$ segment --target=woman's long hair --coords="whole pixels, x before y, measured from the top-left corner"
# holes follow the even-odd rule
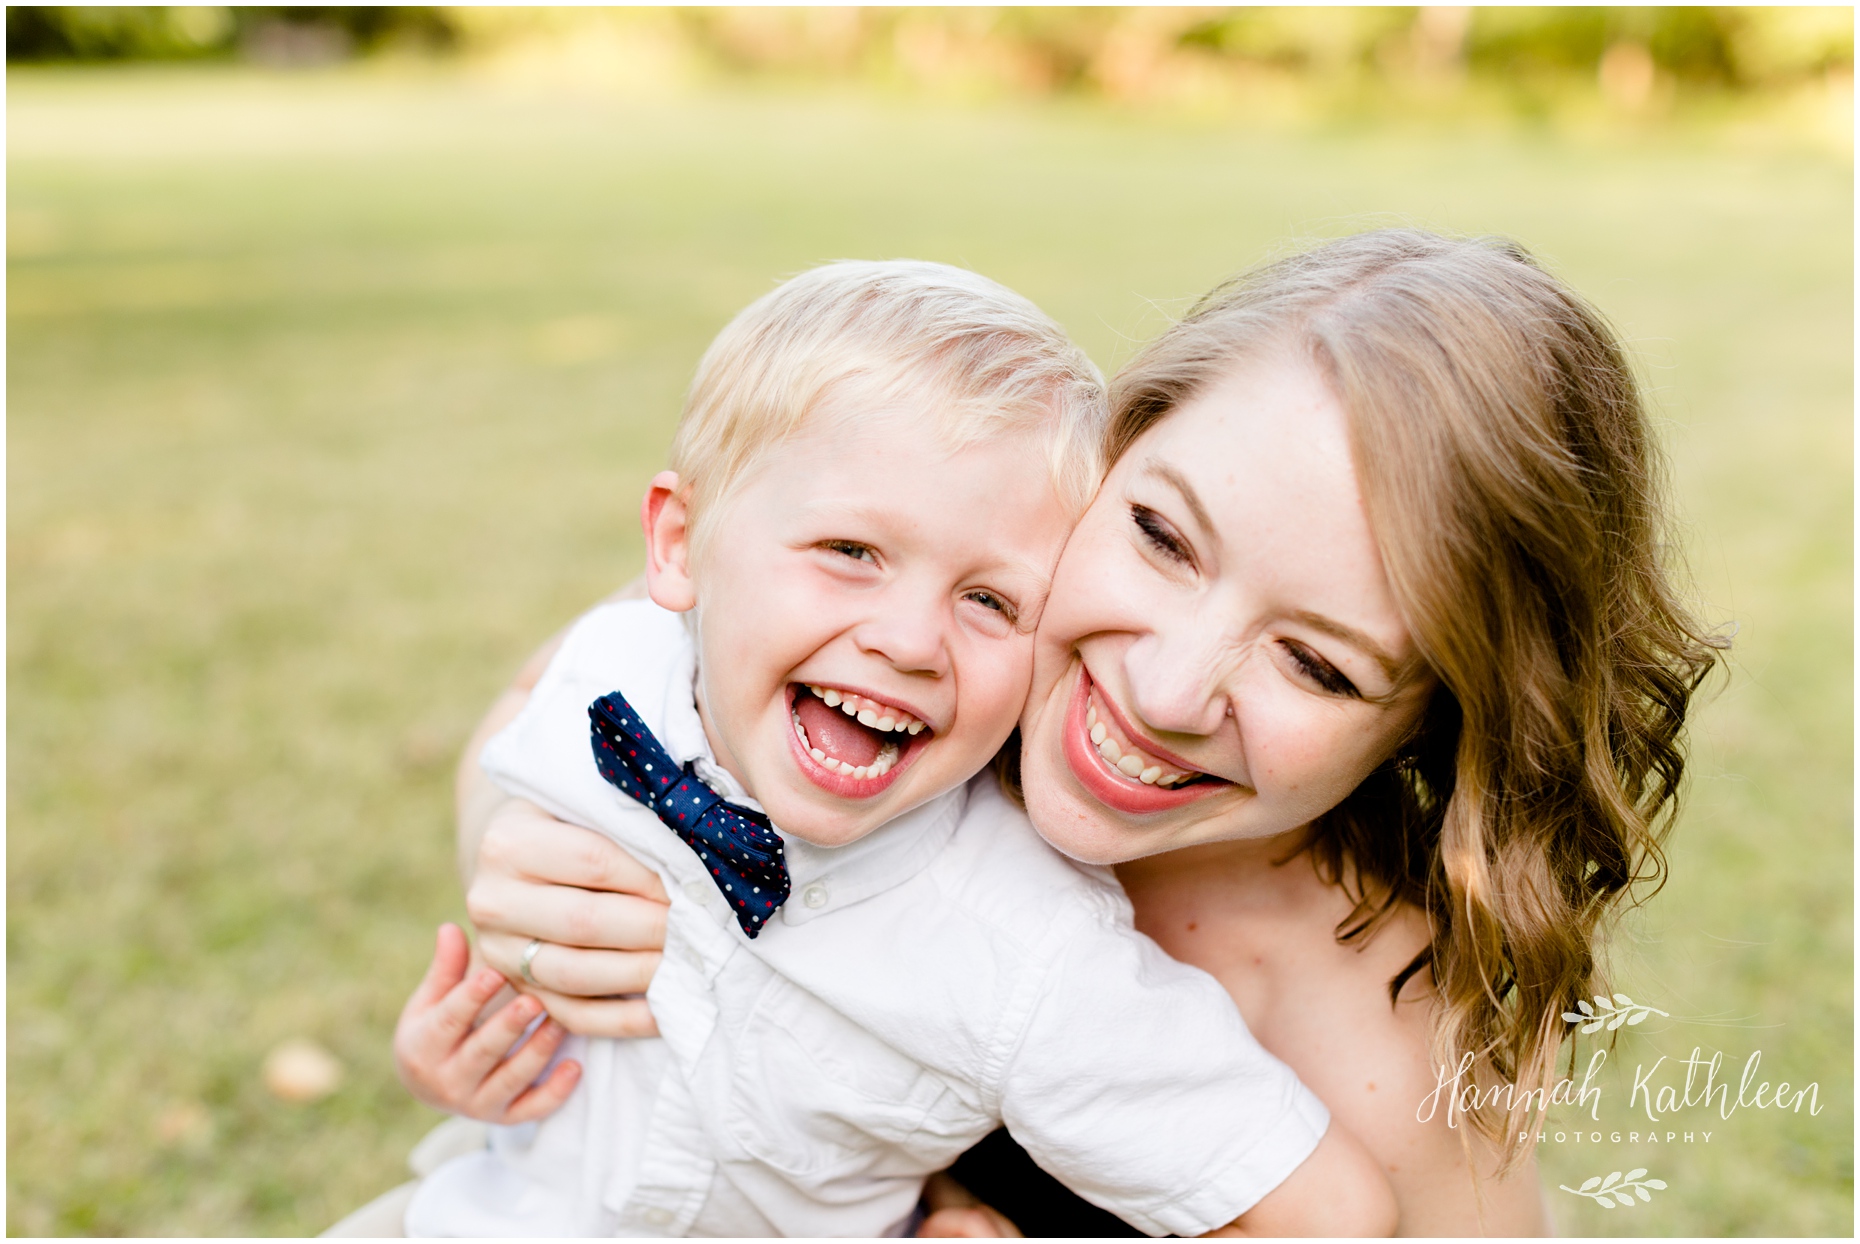
[[[1389,986],[1392,1000],[1409,978],[1425,971],[1436,996],[1435,1055],[1450,1069],[1471,1053],[1479,1081],[1505,1080],[1522,1089],[1471,1113],[1470,1122],[1512,1161],[1530,1089],[1550,1082],[1566,1025],[1560,1015],[1591,995],[1607,993],[1596,957],[1600,923],[1637,882],[1657,888],[1684,766],[1683,729],[1690,700],[1725,645],[1692,620],[1668,577],[1659,461],[1636,384],[1611,331],[1596,312],[1513,243],[1390,229],[1339,240],[1265,266],[1218,288],[1132,362],[1113,383],[1109,460],[1199,390],[1263,351],[1296,350],[1325,378],[1348,415],[1358,480],[1400,612],[1439,686],[1419,725],[1388,762],[1310,828],[1312,855],[1325,878],[1346,886],[1356,908],[1337,929],[1340,940],[1366,939],[1403,903],[1427,913],[1431,943]]]

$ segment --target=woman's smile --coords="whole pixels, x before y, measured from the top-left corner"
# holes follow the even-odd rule
[[[1091,793],[1108,806],[1133,815],[1167,811],[1236,787],[1230,783],[1202,772],[1150,742],[1129,727],[1095,683],[1081,660],[1066,719],[1064,747],[1068,768]]]

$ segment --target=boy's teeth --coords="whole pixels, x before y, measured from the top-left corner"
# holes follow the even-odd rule
[[[889,739],[882,745],[878,754],[869,765],[858,766],[830,757],[821,749],[811,745],[804,726],[796,713],[790,712],[797,736],[811,757],[830,771],[836,771],[841,775],[863,780],[883,776],[895,765],[901,753],[897,744]],[[915,733],[923,728],[923,724],[907,718],[916,728],[910,732]],[[824,689],[809,687],[825,702]],[[895,729],[904,730],[903,725],[896,725]]]
[[[1167,769],[1140,749],[1123,742],[1114,735],[1105,722],[1099,719],[1094,701],[1088,700],[1086,720],[1089,738],[1094,748],[1109,766],[1125,776],[1143,783],[1168,788],[1187,781],[1194,775]]]
[[[891,707],[855,694],[845,693],[817,685],[807,684],[808,690],[829,707],[834,707],[868,727],[884,733],[898,732],[916,735],[926,728],[924,723]]]

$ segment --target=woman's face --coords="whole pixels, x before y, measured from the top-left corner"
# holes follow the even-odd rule
[[[1040,626],[1032,691],[1023,719],[1023,780],[1029,811],[1041,834],[1069,856],[1092,863],[1114,863],[1209,841],[1269,837],[1300,827],[1339,802],[1394,751],[1424,708],[1433,685],[1399,613],[1361,500],[1342,409],[1309,363],[1276,354],[1244,363],[1148,430],[1120,459],[1066,546]]]

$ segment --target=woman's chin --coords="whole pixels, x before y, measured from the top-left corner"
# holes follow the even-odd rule
[[[1104,823],[1102,807],[1094,809],[1091,801],[1071,792],[1059,792],[1052,785],[1023,780],[1028,814],[1036,830],[1048,844],[1065,856],[1083,864],[1105,866],[1121,863],[1143,853],[1140,848],[1134,849],[1129,835],[1113,824]]]
[[[1090,865],[1109,866],[1167,849],[1168,844],[1155,842],[1149,826],[1131,824],[1084,790],[1074,779],[1063,759],[1053,754],[1058,751],[1056,739],[1053,748],[1036,755],[1030,750],[1022,755],[1022,786],[1028,815],[1040,836],[1051,846],[1073,860]]]

